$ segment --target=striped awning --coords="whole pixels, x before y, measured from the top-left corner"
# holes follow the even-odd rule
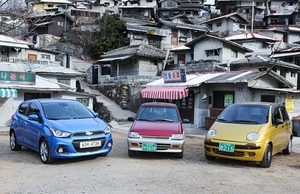
[[[175,100],[184,98],[188,96],[188,88],[185,86],[151,86],[153,87],[148,87],[142,90],[141,91],[142,96],[143,98],[160,99],[166,99]]]
[[[3,98],[18,98],[18,93],[16,89],[8,88],[0,88],[0,97]]]

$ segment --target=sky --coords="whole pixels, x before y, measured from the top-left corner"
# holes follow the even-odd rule
[[[205,4],[208,5],[206,4],[214,5],[216,3],[214,1],[216,0],[205,0],[207,1],[203,3]]]

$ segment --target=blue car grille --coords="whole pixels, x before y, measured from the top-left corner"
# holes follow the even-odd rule
[[[74,149],[78,152],[91,152],[101,150],[105,144],[106,140],[106,139],[104,136],[103,138],[87,139],[75,140],[72,142]],[[80,142],[87,141],[98,141],[101,140],[101,146],[88,148],[80,148]]]
[[[90,131],[81,132],[77,132],[72,135],[74,136],[86,136],[95,135],[104,134],[104,131],[102,130],[98,130],[100,131],[94,131],[88,132]],[[93,134],[90,134],[91,133]]]

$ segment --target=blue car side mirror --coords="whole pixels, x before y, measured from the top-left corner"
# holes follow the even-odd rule
[[[28,119],[31,120],[38,121],[39,119],[38,115],[36,114],[32,114],[28,116]]]

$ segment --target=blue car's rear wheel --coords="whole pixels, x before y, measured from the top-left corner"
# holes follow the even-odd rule
[[[15,151],[19,151],[20,150],[22,146],[20,146],[17,142],[16,136],[14,130],[11,130],[10,133],[10,146],[11,150]]]
[[[47,139],[43,139],[40,141],[39,152],[40,158],[43,163],[45,164],[49,164],[53,162],[54,160],[51,155],[49,146],[46,140]]]

